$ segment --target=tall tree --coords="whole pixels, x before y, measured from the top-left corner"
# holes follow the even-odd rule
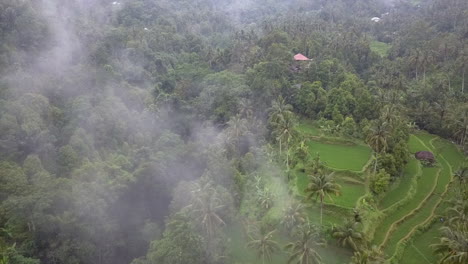
[[[262,260],[262,264],[264,264],[266,259],[270,263],[272,259],[272,254],[279,250],[279,246],[277,242],[273,239],[273,235],[276,230],[273,230],[268,232],[262,227],[259,233],[253,236],[249,234],[251,241],[247,245],[247,247],[251,248],[256,250],[259,256]]]
[[[316,241],[318,238],[316,232],[308,227],[303,227],[300,232],[298,240],[294,242],[289,243],[285,248],[290,251],[290,257],[287,263],[306,264],[321,264],[321,257],[315,248],[320,244]]]
[[[330,195],[332,194],[336,195],[340,194],[341,186],[334,181],[334,173],[327,174],[323,172],[316,175],[310,176],[310,182],[308,186],[305,191],[309,200],[313,198],[320,200],[320,223],[323,224],[323,208],[324,200],[326,196],[331,197]]]
[[[359,223],[354,221],[347,220],[343,226],[334,227],[332,231],[332,236],[337,239],[341,246],[350,248],[354,251],[359,251],[361,247],[365,241],[363,233],[358,230]]]

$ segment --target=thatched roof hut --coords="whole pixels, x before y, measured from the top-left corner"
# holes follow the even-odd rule
[[[433,153],[429,151],[420,151],[415,153],[415,158],[419,160],[426,161],[432,163],[436,162],[435,161],[435,158]]]

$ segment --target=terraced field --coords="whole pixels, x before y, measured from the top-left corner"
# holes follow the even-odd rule
[[[418,180],[417,189],[415,195],[405,204],[394,212],[387,216],[382,222],[379,227],[374,236],[374,242],[378,245],[384,244],[387,234],[391,228],[393,224],[399,221],[409,214],[419,206],[426,198],[429,195],[436,184],[439,173],[439,168],[422,168],[422,177]]]
[[[436,154],[437,165],[431,168],[427,167],[422,168],[420,177],[415,181],[410,175],[418,175],[418,171],[415,167],[414,160],[410,161],[405,169],[405,176],[410,179],[403,178],[398,186],[391,190],[380,202],[380,207],[384,213],[388,211],[374,235],[374,242],[382,247],[391,263],[398,263],[397,257],[406,255],[405,260],[411,259],[415,263],[433,263],[438,258],[433,255],[429,245],[434,241],[430,238],[437,235],[437,223],[425,232],[415,236],[417,229],[430,223],[435,216],[445,205],[442,200],[452,179],[453,172],[463,158],[455,146],[449,142],[426,133],[422,133],[410,136],[409,147],[411,152],[423,150],[429,150]],[[398,198],[406,196],[411,193],[411,183],[415,183],[416,192],[410,199]],[[393,204],[403,203],[402,207],[394,208]],[[410,241],[405,249],[404,241]],[[421,257],[421,254],[428,257]],[[409,240],[414,237],[414,241]]]
[[[415,239],[411,242],[409,244],[405,250],[402,259],[405,259],[406,263],[411,264],[426,264],[437,263],[438,258],[433,252],[429,245],[437,242],[438,241],[437,237],[439,236],[439,230],[442,224],[437,222],[427,230],[423,233],[415,236]]]
[[[307,142],[312,158],[319,154],[321,159],[326,163],[327,167],[332,168],[330,169],[355,171],[357,172],[362,171],[363,168],[369,160],[371,156],[371,151],[369,147],[362,145],[352,145],[332,144],[324,143],[317,141],[311,140]]]
[[[403,175],[400,180],[397,186],[394,186],[393,189],[389,190],[385,196],[384,196],[380,202],[379,207],[382,211],[397,203],[401,202],[408,194],[412,186],[413,181],[417,182],[417,178],[421,173],[421,168],[419,163],[416,159],[412,158],[405,167]]]
[[[436,263],[438,257],[433,254],[430,245],[438,235],[440,223],[436,222],[423,233],[416,232],[421,228],[430,224],[437,215],[443,212],[447,205],[443,200],[447,193],[454,172],[464,158],[455,145],[448,141],[424,132],[410,135],[408,145],[411,153],[424,150],[433,152],[436,156],[436,163],[434,167],[424,167],[413,156],[409,161],[404,170],[403,175],[379,202],[379,208],[383,215],[373,235],[373,243],[381,246],[390,263],[401,263],[398,258],[402,257],[414,264]],[[328,167],[337,171],[336,180],[342,187],[342,195],[331,199],[327,198],[323,216],[324,224],[340,224],[345,217],[352,215],[352,209],[356,203],[367,191],[366,184],[362,178],[362,173],[369,161],[371,154],[369,147],[358,144],[334,144],[316,136],[321,133],[309,124],[305,124],[298,130],[305,135],[309,136],[308,145],[311,155],[315,156],[317,152]],[[295,171],[296,181],[299,196],[303,195],[309,181],[306,173]],[[310,220],[319,221],[319,208],[317,203],[308,210]]]
[[[337,206],[350,209],[354,208],[356,203],[359,198],[366,194],[366,189],[365,184],[361,182],[357,179],[350,178],[346,176],[346,173],[342,172],[337,172],[335,175],[335,179],[337,183],[341,185],[341,195],[337,196],[333,196],[331,199],[328,197],[326,198],[325,203],[337,205]],[[307,186],[309,182],[309,177],[304,173],[300,172],[296,172],[296,183],[299,195],[305,195],[304,191]]]

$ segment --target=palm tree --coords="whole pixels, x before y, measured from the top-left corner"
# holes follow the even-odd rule
[[[246,98],[241,98],[239,102],[239,112],[241,116],[248,119],[252,117],[253,115],[253,107],[251,102],[252,101]]]
[[[423,70],[423,79],[424,87],[426,84],[426,67],[431,64],[434,60],[434,55],[433,51],[427,48],[426,49],[425,48],[421,54],[421,56],[420,60]]]
[[[303,224],[306,220],[304,213],[304,206],[303,204],[296,201],[291,203],[288,207],[283,209],[283,217],[281,221],[281,223],[287,230],[291,230],[295,227],[300,225]]]
[[[384,264],[385,262],[384,254],[380,248],[376,246],[372,246],[372,248],[370,249],[365,249],[362,251],[355,251],[353,257],[351,258],[352,262],[352,264]]]
[[[265,259],[269,262],[271,262],[272,256],[272,255],[275,251],[279,250],[279,246],[277,242],[273,240],[273,235],[276,230],[271,231],[267,233],[264,229],[260,229],[262,230],[254,237],[253,238],[250,234],[249,236],[251,240],[247,245],[248,249],[249,248],[255,249],[258,253],[259,257],[261,257],[262,261],[263,264],[265,263]]]
[[[349,247],[355,251],[359,251],[361,245],[364,241],[364,235],[359,230],[358,232],[357,223],[356,222],[348,220],[343,226],[335,227],[333,228],[332,232],[332,236],[337,239],[338,239],[339,244],[344,247]]]
[[[290,250],[290,257],[287,263],[308,264],[317,264],[321,263],[321,257],[315,249],[319,244],[315,241],[317,238],[316,232],[315,232],[309,228],[303,228],[300,235],[300,239],[295,242],[290,243],[286,245],[286,249]]]
[[[381,120],[377,120],[374,125],[374,126],[371,127],[366,139],[367,144],[371,147],[374,152],[375,163],[374,166],[374,172],[375,174],[377,170],[378,156],[379,154],[386,151],[388,146],[388,144],[387,140],[389,136],[389,131],[387,122]]]
[[[330,194],[338,195],[340,192],[341,186],[334,181],[333,177],[334,173],[327,174],[321,173],[317,175],[313,175],[310,177],[311,181],[305,191],[307,194],[307,199],[311,199],[315,197],[316,200],[320,198],[320,223],[323,224],[323,205],[325,196],[331,197]]]
[[[260,189],[258,187],[257,190],[257,200],[261,207],[265,209],[268,209],[272,207],[273,206],[274,198],[274,197],[269,188],[265,187]]]
[[[369,146],[373,149],[375,153],[378,153],[385,152],[388,146],[387,141],[389,134],[388,123],[384,121],[378,120],[377,120],[375,124],[371,127],[367,137],[366,140]]]
[[[285,118],[281,116],[278,120],[271,123],[273,127],[273,134],[275,137],[277,141],[278,139],[280,150],[280,157],[282,153],[282,146],[284,142],[286,149],[288,151],[291,140],[295,137],[296,133],[294,129],[295,123],[295,122],[292,116]],[[289,170],[289,152],[287,156],[286,154],[286,161],[287,167]]]
[[[270,109],[269,110],[269,122],[272,123],[278,123],[280,119],[287,119],[292,116],[292,112],[293,108],[292,106],[286,103],[285,99],[281,96],[279,96],[276,100],[272,101],[272,105]]]
[[[461,264],[468,263],[468,225],[465,221],[465,223],[454,226],[445,226],[441,228],[442,233],[443,233],[440,239],[440,242],[431,246],[435,249],[435,252],[443,256],[439,263],[446,264]]]
[[[409,64],[415,68],[416,78],[417,81],[418,79],[418,67],[420,66],[421,62],[421,53],[419,49],[415,49],[411,54],[409,58]]]
[[[461,223],[468,223],[468,201],[464,198],[462,193],[459,194],[452,199],[450,201],[451,205],[452,206],[447,209],[447,213],[450,218],[449,217],[449,222],[451,225],[455,225]]]
[[[308,159],[309,155],[309,149],[304,140],[301,140],[297,145],[295,148],[295,156],[304,163]]]
[[[310,168],[310,173],[313,175],[315,175],[322,172],[325,168],[325,162],[321,161],[319,152],[316,156],[316,157],[313,158],[308,167],[309,170]]]
[[[463,105],[453,107],[453,110],[449,112],[448,117],[448,123],[449,123],[447,127],[453,131],[452,133],[455,138],[458,138],[458,142],[464,150],[467,141],[468,135],[468,106]]]
[[[466,190],[468,178],[468,157],[464,162],[460,169],[455,172],[454,175],[455,178],[458,179],[460,190],[461,192],[466,193]]]
[[[220,213],[225,206],[222,201],[219,197],[216,189],[212,187],[210,181],[204,185],[196,185],[197,188],[193,191],[192,191],[194,202],[189,206],[192,212],[197,223],[199,223],[202,228],[206,233],[209,239],[211,239],[220,226],[225,225],[225,221],[221,218]]]
[[[245,135],[248,129],[246,120],[244,119],[238,114],[230,119],[227,123],[228,127],[226,131],[227,133],[227,140],[230,145],[234,148],[237,149],[237,153],[241,152],[239,150],[241,138]]]

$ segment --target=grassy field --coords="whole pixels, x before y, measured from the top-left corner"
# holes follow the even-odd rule
[[[323,143],[316,141],[308,141],[309,151],[312,157],[315,157],[319,154],[322,161],[324,161],[329,168],[341,170],[361,171],[366,163],[367,163],[371,155],[371,151],[369,147],[362,145],[351,145],[329,144]]]
[[[410,135],[410,139],[408,144],[409,150],[411,153],[415,153],[419,151],[432,151],[432,150],[425,146],[421,142],[418,137],[414,135]]]
[[[374,235],[374,243],[380,245],[378,244],[382,243],[388,230],[393,223],[412,211],[414,209],[418,207],[421,202],[430,193],[437,178],[439,170],[438,168],[423,168],[422,175],[418,182],[417,189],[415,194],[412,199],[407,202],[407,203],[390,215],[385,218],[379,226]]]
[[[261,264],[262,260],[254,249],[247,248],[246,244],[250,241],[248,236],[245,232],[244,228],[240,223],[232,225],[225,231],[229,238],[228,241],[229,256],[231,257],[232,263],[245,264]],[[318,247],[317,250],[322,258],[323,263],[348,263],[352,254],[350,250],[338,247],[334,244],[330,244],[325,247]],[[272,255],[272,261],[265,261],[265,263],[272,264],[286,264],[290,253],[283,248],[290,242],[295,239],[279,232],[275,232],[274,240],[279,244],[280,249]]]
[[[390,234],[383,249],[388,257],[392,256],[402,239],[413,234],[414,228],[431,219],[435,210],[436,215],[442,213],[448,205],[444,202],[440,204],[441,196],[450,182],[452,174],[462,161],[464,157],[452,143],[425,132],[419,132],[410,136],[409,147],[411,153],[424,150],[432,151],[436,156],[437,164],[433,167],[421,167],[420,162],[413,158],[410,159],[404,170],[403,176],[399,179],[379,202],[380,211],[386,209],[402,200],[409,194],[413,181],[417,176],[416,190],[413,197],[383,218],[375,232],[373,242],[378,245],[384,241],[386,235],[394,223],[407,216]],[[331,138],[314,138],[322,133],[311,123],[301,123],[297,130],[306,135],[311,136],[307,142],[312,158],[318,153],[327,166],[337,171],[335,180],[342,186],[342,196],[332,196],[333,201],[327,197],[323,217],[324,225],[340,224],[352,214],[352,210],[359,198],[366,194],[366,187],[362,175],[358,173],[352,174],[343,171],[349,171],[360,172],[369,160],[371,156],[371,150],[365,145],[336,141]],[[441,223],[435,223],[430,229],[420,234],[415,232],[415,237],[405,250],[403,258],[406,263],[435,263],[437,259],[429,245],[435,242],[434,237],[438,236],[438,229]],[[304,195],[304,189],[308,186],[309,180],[306,174],[297,170],[295,172],[297,188],[300,195]],[[308,210],[309,219],[316,224],[320,221],[319,203],[315,203]],[[326,261],[323,263],[346,263],[346,261]],[[334,258],[333,254],[325,259],[330,259]],[[413,212],[417,207],[421,208]]]
[[[351,181],[351,179],[343,172],[337,172],[335,175],[335,179],[337,183],[341,185],[341,195],[337,196],[332,196],[332,199],[327,197],[325,201],[326,203],[335,204],[342,207],[350,208],[354,208],[355,205],[358,199],[366,193],[366,189],[364,184],[358,182],[358,180]],[[304,191],[307,187],[309,182],[309,178],[305,173],[297,171],[296,174],[296,182],[298,190],[300,195],[305,195]]]
[[[300,123],[296,126],[296,130],[301,133],[305,135],[314,136],[319,136],[320,134],[320,129],[313,124],[312,121],[304,119],[299,122]]]
[[[412,158],[407,164],[404,170],[403,176],[401,178],[398,184],[391,189],[386,194],[382,199],[379,206],[381,210],[383,210],[389,207],[403,199],[408,193],[410,189],[412,180],[415,178],[420,171],[420,164],[416,159]]]
[[[439,197],[435,196],[431,196],[425,203],[423,207],[416,213],[410,217],[400,224],[396,230],[392,233],[388,241],[385,246],[384,251],[390,257],[395,251],[398,242],[403,238],[416,226],[422,223],[431,216],[432,211],[435,206],[439,200]]]
[[[417,206],[421,204],[421,208],[415,213],[411,215],[398,225],[396,229],[391,234],[384,247],[385,253],[389,256],[395,253],[398,243],[409,234],[411,234],[415,227],[443,212],[448,205],[445,201],[439,204],[451,179],[455,168],[463,161],[463,157],[455,145],[448,141],[426,133],[419,133],[416,135],[412,135],[409,146],[412,152],[423,150],[429,150],[435,153],[437,161],[436,167],[432,168],[423,168],[423,173],[418,182],[417,192],[414,198],[406,205],[399,209],[393,214],[387,217],[375,234],[375,241],[378,243],[382,241],[385,233],[382,229],[386,229],[387,224],[402,215],[410,209],[410,203]],[[438,229],[442,224],[436,223],[428,230],[420,234],[417,234],[413,241],[406,248],[402,259],[407,263],[436,263],[438,258],[433,253],[430,244],[437,242]],[[431,192],[429,187],[433,177],[435,170],[439,170],[437,184],[430,198],[423,203],[418,201]],[[394,200],[386,197],[382,200],[388,207],[391,202],[385,199]],[[407,187],[400,185],[397,187],[402,192],[406,191]],[[393,189],[388,195],[398,191]],[[435,212],[436,215],[431,214]]]
[[[439,230],[442,225],[440,222],[435,222],[428,230],[421,234],[416,235],[412,243],[410,243],[404,252],[402,259],[404,259],[405,263],[412,264],[422,264],[437,263],[438,256],[434,254],[432,248],[430,248],[430,245],[438,242],[437,237],[440,235]]]
[[[372,41],[370,44],[370,49],[374,52],[378,54],[382,57],[386,57],[388,54],[388,52],[391,47],[392,46],[388,44],[383,42],[376,41]]]

